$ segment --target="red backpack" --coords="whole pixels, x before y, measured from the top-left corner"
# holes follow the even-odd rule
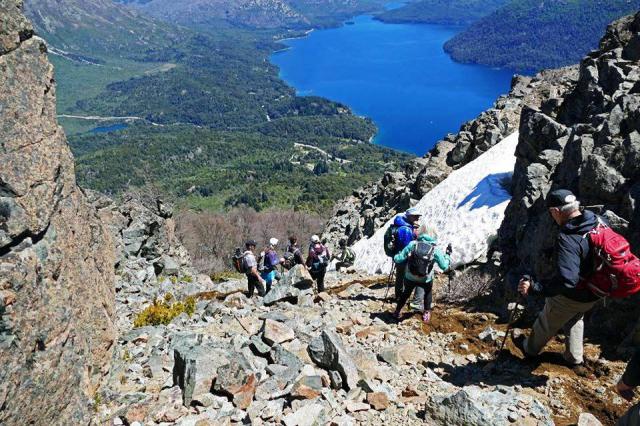
[[[593,251],[594,271],[586,278],[582,280],[583,284],[599,297],[623,298],[634,294],[640,290],[640,260],[631,251],[629,242],[622,236],[603,223],[599,223],[594,229],[585,236],[589,238],[590,246]]]

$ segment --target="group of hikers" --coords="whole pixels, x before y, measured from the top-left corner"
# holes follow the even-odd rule
[[[255,240],[248,240],[245,244],[245,252],[237,248],[234,258],[235,269],[247,275],[248,287],[248,296],[252,297],[256,289],[259,296],[263,296],[270,291],[275,281],[281,280],[280,270],[287,271],[298,265],[304,265],[317,285],[318,293],[325,291],[324,279],[331,260],[335,259],[318,235],[312,235],[305,260],[303,253],[296,236],[290,236],[288,244],[282,257],[278,256],[277,249],[279,242],[278,238],[271,238],[267,247],[260,254],[256,253],[257,244]],[[355,263],[355,255],[351,248],[347,247],[346,241],[342,240],[339,244],[341,249],[341,255],[337,258],[336,269],[349,268]]]
[[[582,209],[575,195],[570,190],[558,189],[550,192],[546,198],[546,206],[549,214],[559,228],[555,250],[555,272],[550,279],[537,280],[530,275],[524,275],[519,279],[517,290],[521,297],[537,294],[545,297],[545,304],[527,337],[521,336],[513,341],[526,359],[532,359],[539,355],[548,342],[562,329],[565,335],[564,360],[579,376],[587,376],[589,371],[585,368],[583,344],[585,314],[605,298],[624,298],[640,291],[640,261],[633,253],[626,239],[612,230],[605,219],[588,210]],[[420,224],[421,214],[414,207],[396,216],[384,235],[384,252],[393,259],[395,272],[395,310],[392,315],[395,321],[400,321],[402,309],[415,291],[410,307],[415,310],[422,310],[422,322],[429,323],[432,313],[432,296],[435,264],[444,272],[450,268],[452,249],[450,244],[444,252],[438,247],[435,232],[426,224]],[[315,234],[311,239],[306,261],[295,237],[291,237],[284,257],[279,259],[276,253],[277,239],[272,239],[262,258],[263,267],[259,268],[254,254],[256,247],[255,241],[247,241],[245,255],[250,296],[257,287],[259,294],[264,295],[264,285],[268,293],[277,274],[276,266],[281,264],[287,269],[297,264],[305,264],[317,284],[318,292],[324,291],[324,277],[331,257],[329,251]],[[614,389],[623,398],[629,401],[634,400],[636,387],[640,385],[640,348],[629,362],[623,375]],[[631,408],[618,422],[618,426],[640,426],[640,402]],[[347,267],[353,265],[355,257],[344,240],[339,243],[342,251],[340,266]]]

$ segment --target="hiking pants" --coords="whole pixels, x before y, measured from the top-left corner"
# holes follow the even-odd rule
[[[634,405],[617,421],[616,426],[640,426],[640,402]]]
[[[420,283],[409,280],[405,278],[404,283],[404,290],[397,303],[396,312],[400,312],[408,300],[412,293],[416,287],[422,288],[424,292],[424,309],[430,309],[432,301],[432,291],[433,281],[425,283]]]
[[[265,294],[265,290],[262,284],[255,275],[247,275],[248,285],[248,297],[252,297],[254,293],[254,291],[256,288],[259,296],[264,296]]]
[[[550,339],[554,337],[563,328],[566,336],[564,359],[571,364],[581,364],[583,360],[583,354],[584,314],[592,308],[597,302],[577,302],[562,295],[546,298],[544,309],[539,315],[533,326],[531,333],[524,343],[527,354],[534,356],[539,354]]]
[[[322,270],[318,271],[311,271],[311,275],[314,280],[316,281],[317,285],[317,289],[318,293],[324,292],[325,290],[324,285],[324,281],[326,272],[326,268]]]
[[[404,287],[405,273],[407,265],[406,262],[401,264],[396,264],[395,281],[395,298],[396,302],[399,301],[403,294]]]

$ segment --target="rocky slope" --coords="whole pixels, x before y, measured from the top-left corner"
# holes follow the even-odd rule
[[[551,188],[563,187],[573,190],[586,206],[598,206],[596,210],[607,215],[617,228],[629,236],[636,250],[640,245],[640,138],[640,13],[616,22],[609,27],[599,49],[586,57],[580,64],[579,78],[575,87],[564,95],[549,98],[558,108],[550,110],[528,107],[523,110],[520,126],[520,139],[517,150],[517,160],[513,180],[513,198],[500,231],[501,246],[507,266],[533,270],[542,277],[549,272],[550,250],[553,246],[555,232],[544,205],[544,197]]]
[[[334,247],[342,237],[352,244],[364,237],[369,237],[393,216],[415,204],[428,192],[447,177],[452,171],[465,165],[479,156],[504,138],[518,129],[522,109],[526,106],[537,108],[547,111],[554,111],[559,107],[554,101],[574,87],[578,76],[577,66],[555,70],[545,71],[532,78],[520,76],[514,77],[510,93],[498,99],[492,108],[482,113],[475,119],[464,124],[458,134],[450,134],[423,157],[412,161],[401,171],[387,174],[379,181],[368,185],[358,190],[351,196],[338,204],[325,230],[325,236]]]
[[[62,131],[55,120],[55,87],[52,67],[47,59],[47,48],[43,40],[34,36],[32,28],[21,13],[22,1],[0,0],[0,55],[0,165],[0,313],[0,424],[51,424],[52,418],[63,424],[77,424],[88,417],[88,403],[104,372],[115,338],[114,313],[114,251],[111,237],[75,182],[73,159]]]

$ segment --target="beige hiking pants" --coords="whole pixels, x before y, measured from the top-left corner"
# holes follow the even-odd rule
[[[533,326],[531,333],[524,344],[527,354],[534,356],[539,354],[550,339],[554,337],[563,328],[566,336],[564,359],[571,364],[579,364],[583,362],[583,354],[584,314],[595,305],[598,301],[585,303],[574,301],[562,295],[546,298],[544,309],[539,315]]]

